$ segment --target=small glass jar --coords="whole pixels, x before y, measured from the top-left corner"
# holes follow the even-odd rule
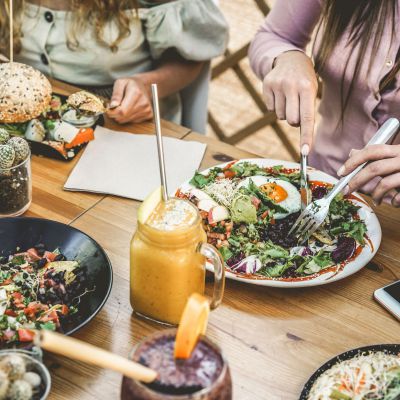
[[[5,357],[15,355],[22,357],[26,364],[27,370],[37,373],[41,379],[41,383],[40,388],[36,389],[36,393],[33,398],[40,400],[45,400],[49,397],[51,389],[51,376],[47,368],[44,364],[42,360],[42,351],[37,348],[33,348],[31,351],[23,349],[10,349],[0,350],[0,361]]]
[[[232,400],[232,383],[229,366],[227,361],[223,355],[220,348],[206,337],[202,336],[199,340],[205,343],[210,350],[218,355],[222,362],[222,368],[218,377],[210,386],[191,394],[168,394],[162,393],[141,382],[123,376],[121,391],[121,400]],[[167,329],[155,333],[146,338],[135,347],[129,358],[132,360],[140,363],[141,353],[144,348],[149,346],[156,341],[164,337],[175,338],[176,334],[176,329]]]
[[[32,188],[31,165],[30,153],[26,160],[15,166],[5,169],[0,169],[0,217],[10,217],[22,215],[30,206],[32,199]]]

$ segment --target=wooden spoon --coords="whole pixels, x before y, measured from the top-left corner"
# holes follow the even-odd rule
[[[35,344],[48,351],[62,355],[72,359],[78,360],[83,362],[119,372],[130,378],[147,383],[153,382],[157,377],[157,372],[138,363],[129,360],[123,357],[71,337],[67,336],[47,330],[43,330],[36,333],[34,342]]]

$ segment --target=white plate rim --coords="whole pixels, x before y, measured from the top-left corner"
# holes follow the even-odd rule
[[[346,264],[342,271],[334,275],[329,273],[320,275],[308,280],[298,281],[285,281],[277,279],[254,279],[242,277],[232,272],[226,266],[225,273],[226,278],[245,283],[261,286],[287,288],[294,288],[316,286],[332,283],[345,278],[359,271],[372,260],[379,248],[382,237],[381,227],[378,218],[370,206],[363,202],[351,200],[361,207],[359,213],[366,223],[368,237],[372,243],[373,249],[368,245],[364,247],[356,259]],[[262,158],[248,158],[246,159],[234,160],[215,165],[199,172],[206,175],[212,168],[218,167],[223,168],[227,165],[232,163],[251,162],[263,167],[269,167],[281,165],[285,168],[292,168],[299,169],[298,163],[281,160]],[[335,184],[338,180],[326,173],[309,167],[309,175],[312,180],[319,180]],[[193,187],[188,180],[181,185],[178,189],[185,193]],[[212,266],[207,263],[207,269],[212,272]],[[359,193],[354,193],[355,196],[361,197]]]

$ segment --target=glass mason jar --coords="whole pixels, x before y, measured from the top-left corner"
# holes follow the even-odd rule
[[[216,379],[210,386],[196,392],[188,394],[170,394],[162,393],[156,389],[141,382],[123,376],[121,391],[121,400],[232,400],[232,382],[228,363],[218,346],[207,338],[203,336],[199,340],[203,342],[209,349],[210,353],[215,353],[222,363],[221,371]],[[150,345],[156,341],[166,337],[174,340],[176,333],[176,329],[169,329],[157,332],[145,339],[135,347],[130,357],[133,361],[140,362],[141,354],[146,346],[148,349]],[[199,372],[200,377],[203,374]]]
[[[178,324],[183,310],[190,295],[194,293],[204,294],[205,288],[205,268],[207,259],[212,262],[214,269],[214,290],[211,308],[215,308],[221,303],[224,289],[224,263],[218,251],[212,246],[206,243],[206,236],[198,210],[193,204],[181,199],[174,199],[174,201],[183,201],[189,204],[196,216],[193,222],[173,230],[160,230],[146,224],[138,223],[137,230],[131,242],[130,273],[130,299],[132,307],[135,313],[159,322],[174,325]]]
[[[5,169],[0,169],[0,217],[9,217],[21,215],[29,209],[32,199],[32,187],[31,166],[30,153],[26,160],[18,165]]]

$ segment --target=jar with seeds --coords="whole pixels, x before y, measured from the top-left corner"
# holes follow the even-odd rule
[[[26,140],[20,137],[10,137],[7,131],[0,128],[0,217],[17,216],[23,214],[29,208],[32,198],[32,183],[31,176],[30,149]]]

